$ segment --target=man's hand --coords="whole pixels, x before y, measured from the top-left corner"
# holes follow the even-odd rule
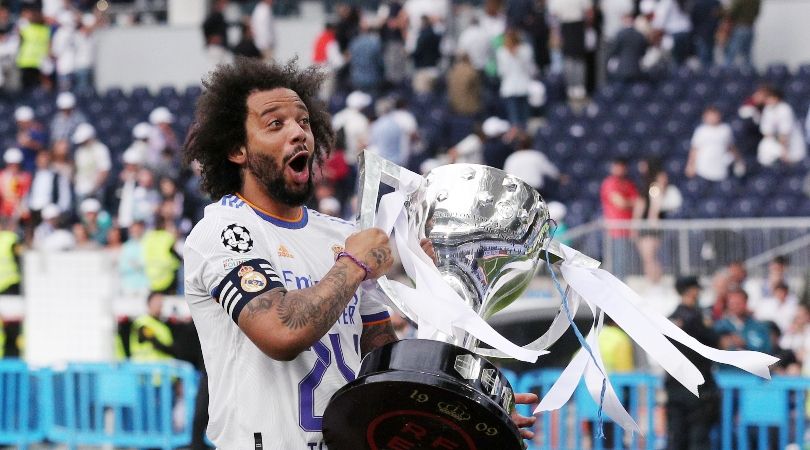
[[[537,419],[535,416],[526,417],[519,415],[516,410],[511,416],[514,423],[520,430],[521,437],[524,439],[532,439],[535,433],[528,429],[530,427],[534,425]],[[538,395],[531,393],[522,393],[518,394],[515,394],[515,404],[526,404],[531,405],[536,404],[539,400]]]
[[[434,264],[438,264],[438,258],[432,243],[428,238],[424,238],[420,240],[420,245],[423,251],[433,260]]]
[[[346,239],[345,246],[345,251],[364,263],[371,269],[371,273],[367,275],[369,279],[375,279],[385,274],[390,268],[393,262],[392,252],[389,243],[389,238],[380,228],[370,228],[353,234]]]

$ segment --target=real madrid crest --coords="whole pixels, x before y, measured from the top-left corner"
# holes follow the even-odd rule
[[[338,244],[334,244],[331,248],[335,258],[340,252],[344,251],[344,246]]]
[[[241,280],[241,287],[243,291],[248,292],[256,292],[260,291],[266,287],[267,281],[264,275],[260,272],[251,270],[240,276]]]

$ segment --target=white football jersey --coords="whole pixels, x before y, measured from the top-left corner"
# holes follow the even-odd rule
[[[277,361],[264,354],[238,327],[237,322],[240,310],[256,296],[273,288],[283,286],[289,291],[309,287],[318,282],[334,264],[335,255],[342,251],[346,237],[356,230],[351,223],[304,208],[300,221],[288,222],[268,215],[238,196],[229,195],[206,207],[204,217],[194,228],[185,243],[185,293],[201,342],[210,388],[208,436],[220,449],[325,450],[321,432],[322,415],[333,393],[355,377],[360,363],[360,336],[364,325],[389,320],[385,307],[356,293],[327,334],[291,362]]]

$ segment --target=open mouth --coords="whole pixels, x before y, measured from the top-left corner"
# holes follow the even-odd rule
[[[288,163],[288,165],[294,172],[299,173],[303,172],[307,169],[308,157],[309,156],[307,152],[300,152],[293,156]]]

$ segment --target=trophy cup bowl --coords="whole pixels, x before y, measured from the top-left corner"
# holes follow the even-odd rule
[[[438,331],[431,339],[408,339],[382,346],[364,357],[357,378],[336,392],[324,413],[323,426],[324,439],[330,450],[402,450],[419,449],[516,450],[525,448],[519,432],[509,416],[514,408],[513,388],[497,367],[477,353],[478,341],[471,335],[450,336]],[[479,165],[459,164],[438,167],[429,173],[422,188],[408,197],[408,220],[432,241],[438,258],[437,266],[442,277],[479,316],[486,319],[516,300],[534,275],[549,234],[548,210],[539,194],[525,182],[501,170]]]

